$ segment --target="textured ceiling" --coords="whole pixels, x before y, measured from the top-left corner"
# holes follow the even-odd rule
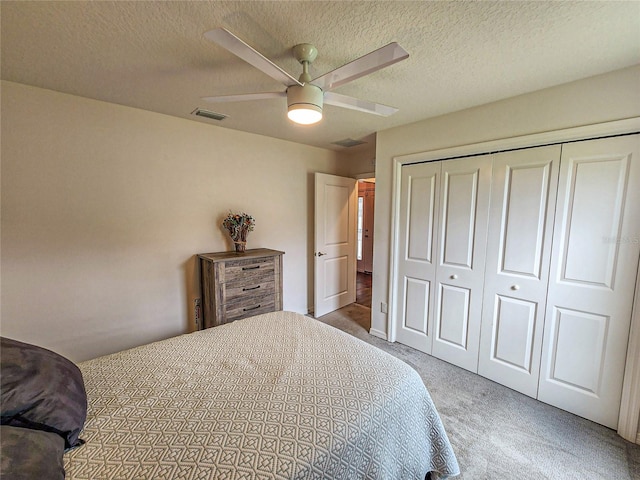
[[[17,2],[1,1],[1,75],[3,79],[49,89],[311,145],[344,150],[330,143],[348,138],[369,140],[361,149],[372,145],[373,132],[571,81],[640,63],[640,2],[486,2],[402,2],[246,1],[238,2],[174,1],[123,1]],[[314,44],[320,53],[310,69],[314,78],[394,40],[411,54],[407,60],[338,88],[336,92],[400,108],[400,112],[386,118],[325,105],[323,122],[314,126],[296,126],[286,119],[285,98],[222,104],[206,104],[199,97],[229,94],[281,90],[285,87],[203,37],[204,32],[220,26],[227,28],[297,78],[301,69],[289,51],[293,45],[305,42]],[[221,123],[189,115],[197,106],[230,116]]]

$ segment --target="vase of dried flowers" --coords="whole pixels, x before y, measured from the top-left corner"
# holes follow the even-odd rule
[[[255,219],[250,215],[246,213],[234,213],[230,212],[224,220],[223,219],[222,225],[228,232],[234,244],[235,251],[242,254],[246,248],[246,244],[248,233],[254,229],[255,223]]]

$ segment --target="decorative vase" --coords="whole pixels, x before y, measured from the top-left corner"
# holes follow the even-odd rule
[[[246,244],[248,233],[253,230],[255,224],[255,220],[252,216],[245,213],[234,213],[230,212],[222,223],[222,227],[227,230],[234,244],[235,253],[244,253],[246,249]]]
[[[246,249],[246,242],[249,231],[249,226],[243,222],[234,232],[234,235],[232,236],[232,240],[234,243],[235,251],[239,253],[244,253]]]

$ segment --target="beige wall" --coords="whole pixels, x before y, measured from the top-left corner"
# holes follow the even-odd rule
[[[47,347],[78,361],[193,330],[193,299],[198,296],[199,282],[194,253],[230,250],[230,244],[218,224],[229,209],[247,211],[257,219],[256,230],[249,235],[249,248],[265,247],[284,250],[284,308],[305,313],[312,302],[313,172],[340,173],[339,155],[331,151],[307,146],[7,82],[2,82],[1,209],[1,334]]]
[[[372,328],[382,332],[387,332],[387,315],[380,312],[380,303],[389,301],[389,293],[392,190],[392,169],[393,157],[397,156],[518,136],[640,116],[640,65],[630,68],[470,109],[379,132],[377,136],[376,167],[376,187],[372,308]]]
[[[344,158],[341,162],[340,175],[350,177],[357,177],[363,174],[370,174],[375,172],[375,146],[374,148],[350,153],[349,150],[345,150],[342,154]]]

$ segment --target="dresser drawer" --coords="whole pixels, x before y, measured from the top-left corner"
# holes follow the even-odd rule
[[[263,299],[263,301],[251,305],[243,306],[226,306],[224,314],[225,319],[224,323],[225,323],[260,314],[276,311],[275,304],[272,296],[270,299]]]
[[[239,300],[246,301],[266,295],[273,295],[275,291],[275,282],[272,276],[255,279],[251,282],[233,283],[229,283],[223,284],[223,296],[226,304],[235,303]]]
[[[243,260],[236,260],[230,261],[225,264],[223,278],[220,280],[225,283],[238,281],[247,282],[251,282],[251,278],[260,278],[266,275],[270,275],[273,276],[275,266],[273,257],[269,257],[267,258],[255,258]]]

